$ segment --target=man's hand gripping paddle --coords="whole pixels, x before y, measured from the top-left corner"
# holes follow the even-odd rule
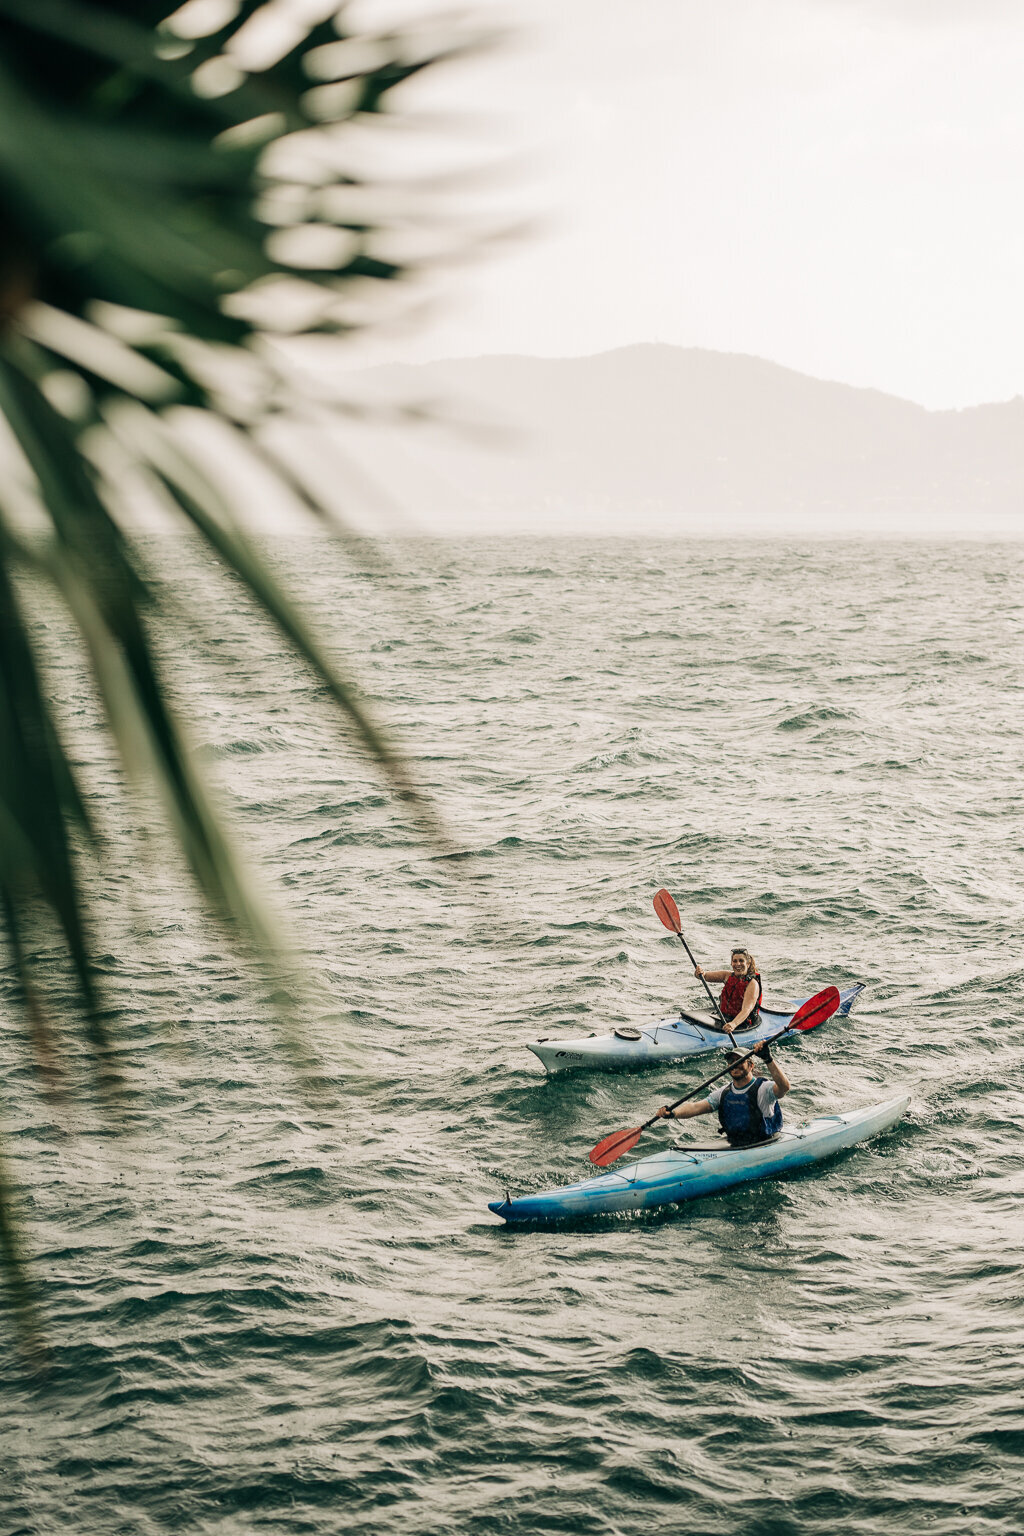
[[[839,1007],[841,1001],[838,989],[832,986],[824,989],[804,1003],[794,1015],[786,1027],[765,1041],[760,1042],[743,1056],[742,1061],[749,1060],[762,1045],[772,1043],[792,1031],[808,1032],[829,1019]],[[589,1154],[590,1161],[598,1167],[606,1167],[635,1146],[643,1131],[664,1117],[655,1115],[638,1127],[614,1132],[595,1145]],[[670,1111],[701,1095],[705,1089],[730,1072],[739,1062],[734,1062],[669,1106]]]
[[[662,888],[654,896],[653,903],[657,916],[665,927],[677,935],[695,969],[697,964],[682,933],[680,915],[674,899],[666,889]],[[701,980],[710,1001],[720,1021],[723,1032],[727,1033],[735,1048],[737,1043],[705,979],[702,974]]]

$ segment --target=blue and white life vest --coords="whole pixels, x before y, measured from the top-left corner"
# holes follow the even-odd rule
[[[765,1078],[755,1076],[751,1083],[743,1090],[730,1085],[722,1094],[718,1104],[718,1114],[721,1127],[732,1146],[750,1146],[771,1139],[782,1129],[783,1121],[781,1105],[776,1100],[769,1115],[764,1115],[758,1107],[757,1100],[759,1089]]]

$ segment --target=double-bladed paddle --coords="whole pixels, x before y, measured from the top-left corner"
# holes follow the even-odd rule
[[[808,1032],[823,1023],[835,1013],[842,1001],[837,987],[830,986],[807,1000],[795,1013],[785,1028],[750,1049],[741,1059],[746,1062],[765,1044],[770,1044],[791,1031]],[[664,1117],[655,1115],[638,1127],[612,1133],[593,1147],[589,1154],[590,1161],[598,1167],[606,1167],[634,1147],[644,1131]],[[670,1111],[699,1096],[705,1089],[732,1071],[740,1062],[733,1062],[668,1107]]]
[[[653,902],[656,913],[663,925],[679,938],[696,971],[697,964],[682,933],[680,915],[675,901],[667,889],[662,888],[654,895]],[[736,1040],[715,999],[705,978],[701,975],[701,980],[710,1001],[721,1023],[723,1031],[727,1034],[735,1047]]]

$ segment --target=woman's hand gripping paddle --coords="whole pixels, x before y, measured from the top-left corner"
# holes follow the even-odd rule
[[[664,926],[678,936],[695,970],[697,964],[682,934],[680,915],[674,899],[666,889],[662,888],[654,895],[653,904],[657,915]],[[727,1033],[735,1048],[737,1043],[703,974],[700,978],[710,1001],[721,1023],[722,1030]]]
[[[808,1032],[823,1023],[835,1013],[841,1001],[838,989],[831,985],[805,1002],[793,1016],[786,1028],[756,1045],[742,1057],[743,1062],[749,1060],[762,1045],[772,1043],[792,1031]],[[615,1132],[601,1140],[589,1153],[589,1160],[598,1167],[606,1167],[635,1146],[643,1131],[664,1117],[655,1115],[638,1127]],[[734,1062],[667,1107],[670,1111],[695,1098],[715,1082],[729,1073],[740,1062]]]

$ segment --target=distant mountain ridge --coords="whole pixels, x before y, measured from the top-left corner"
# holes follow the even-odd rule
[[[1016,537],[1024,530],[1024,399],[961,410],[933,411],[881,392],[818,380],[759,358],[658,344],[641,344],[585,357],[565,359],[497,356],[368,369],[355,374],[358,396],[429,401],[452,416],[507,429],[499,443],[399,432],[384,470],[404,500],[479,531],[712,532],[723,526],[754,532],[1002,533]]]

